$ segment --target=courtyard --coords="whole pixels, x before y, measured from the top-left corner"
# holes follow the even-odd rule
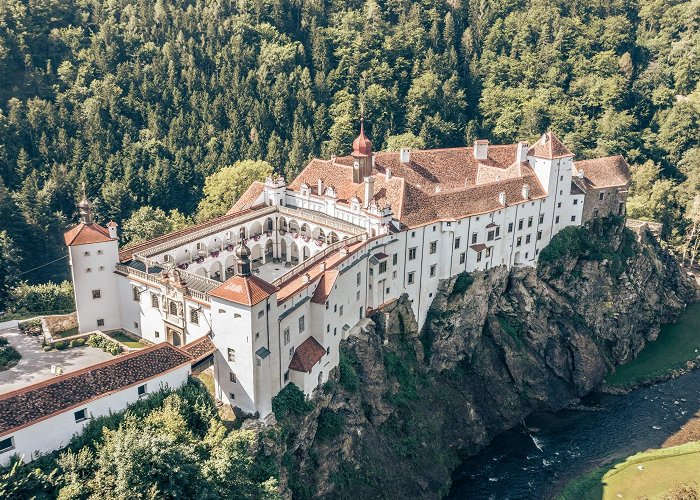
[[[21,354],[22,358],[16,366],[0,373],[0,395],[55,377],[51,372],[52,365],[59,366],[64,374],[73,372],[102,362],[114,358],[111,354],[105,352],[100,349],[86,346],[58,351],[43,352],[41,338],[22,334],[15,322],[0,323],[0,336],[5,337],[14,348]]]

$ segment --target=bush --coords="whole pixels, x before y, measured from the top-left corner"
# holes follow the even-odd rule
[[[30,320],[19,323],[19,327],[22,332],[27,335],[39,335],[42,333],[42,329],[41,320],[36,319],[34,320]]]
[[[9,368],[15,365],[21,359],[21,355],[11,346],[9,344],[5,338],[0,337],[0,339],[5,343],[0,344],[2,347],[0,347],[0,370],[4,370]]]
[[[474,279],[472,275],[466,272],[461,272],[463,273],[458,274],[455,281],[452,292],[453,295],[459,295],[464,294],[474,281]]]
[[[341,349],[340,356],[339,369],[340,383],[344,388],[350,392],[355,392],[358,390],[360,382],[359,378],[355,369],[352,365],[346,354]]]
[[[316,436],[320,441],[327,441],[341,434],[345,423],[345,417],[342,413],[333,411],[325,407],[320,413],[318,419],[318,424]]]
[[[44,352],[48,352],[54,349],[53,348],[51,345],[44,345],[42,349],[43,349]]]
[[[307,413],[313,409],[313,404],[306,400],[305,394],[293,383],[288,383],[272,400],[272,409],[277,419],[281,419],[288,415],[302,415]]]
[[[102,349],[102,350],[111,354],[116,355],[122,352],[122,348],[119,344],[114,342],[107,339],[101,335],[97,334],[93,334],[88,338],[87,343],[90,346]]]
[[[78,338],[80,339],[75,339],[70,343],[74,343],[74,346],[79,347],[85,345],[86,341],[86,339],[84,338]]]
[[[4,337],[0,337],[0,346],[4,346],[9,344],[9,341]]]
[[[51,282],[37,285],[30,285],[25,282],[12,289],[11,294],[10,301],[15,311],[40,312],[45,314],[49,314],[53,312],[63,312],[75,310],[73,290],[72,283],[65,281],[60,284],[56,284]]]
[[[65,342],[61,341],[59,341],[55,343],[54,347],[58,350],[63,350],[67,348],[68,346]]]

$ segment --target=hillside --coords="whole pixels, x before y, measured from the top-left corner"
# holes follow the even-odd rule
[[[667,237],[680,244],[691,218],[700,218],[700,211],[691,210],[698,183],[698,77],[697,51],[700,16],[696,3],[673,0],[602,1],[480,0],[259,1],[146,0],[5,0],[0,14],[0,253],[4,258],[2,287],[18,278],[37,282],[68,277],[63,248],[60,232],[75,219],[75,200],[82,180],[97,203],[99,220],[125,222],[139,206],[161,209],[162,231],[196,214],[206,176],[241,159],[263,159],[290,178],[313,156],[346,153],[356,132],[362,101],[369,135],[378,147],[444,147],[467,144],[477,137],[499,142],[534,138],[550,127],[581,157],[622,153],[635,168],[635,195],[630,201],[631,214],[666,221]]]

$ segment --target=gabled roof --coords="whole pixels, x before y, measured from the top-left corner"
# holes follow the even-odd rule
[[[254,181],[243,194],[234,204],[227,213],[228,215],[253,207],[255,202],[263,192],[265,184],[259,181]]]
[[[105,242],[114,241],[110,237],[107,229],[95,223],[87,224],[81,222],[73,228],[65,233],[64,234],[64,239],[66,246],[74,246],[86,244]]]
[[[550,159],[556,159],[570,156],[574,156],[574,154],[570,152],[553,132],[548,131],[537,141],[529,151],[528,154],[539,158]]]
[[[195,363],[205,358],[209,355],[214,353],[217,349],[212,340],[208,335],[206,335],[189,343],[182,347],[180,349],[192,357],[192,362]]]
[[[326,353],[326,351],[320,343],[312,336],[311,336],[296,348],[290,364],[288,368],[296,371],[310,373],[314,365],[319,362]]]
[[[151,347],[134,352],[42,382],[10,392],[0,396],[0,436],[84,404],[87,402],[130,387],[192,362],[190,356],[168,343],[162,343]]]
[[[241,276],[237,275],[230,278],[220,286],[208,292],[210,296],[217,297],[232,302],[248,306],[253,306],[276,292],[277,288],[273,285],[262,279],[254,275],[246,276]]]
[[[334,269],[332,270],[324,271],[314,292],[311,302],[318,304],[325,304],[332,290],[338,275],[338,271]]]
[[[629,167],[624,158],[620,155],[612,156],[574,162],[574,167],[573,171],[574,179],[578,180],[577,176],[582,170],[584,178],[582,183],[579,181],[583,188],[588,189],[592,188],[596,189],[619,186],[625,186],[630,180],[631,176]]]

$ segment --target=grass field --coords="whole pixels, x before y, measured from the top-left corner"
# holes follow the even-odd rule
[[[610,386],[627,388],[635,385],[643,380],[662,376],[673,370],[685,366],[686,362],[695,358],[700,354],[700,303],[690,305],[677,323],[663,326],[657,340],[647,344],[636,359],[624,365],[618,366],[615,373],[609,374],[605,379],[606,384]]]
[[[145,344],[134,340],[120,332],[112,332],[107,335],[117,341],[130,348],[136,348],[136,349],[145,347]]]

